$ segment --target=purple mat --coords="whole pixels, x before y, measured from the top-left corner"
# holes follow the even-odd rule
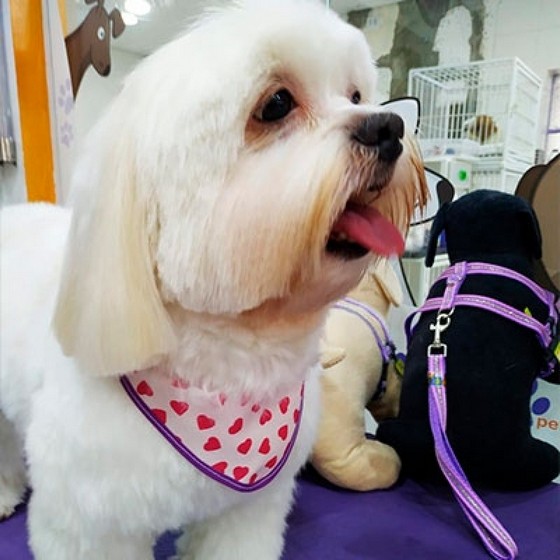
[[[471,529],[453,498],[443,490],[425,487],[408,480],[389,490],[362,494],[343,491],[318,482],[311,474],[299,481],[296,507],[290,516],[284,560],[356,560],[360,559],[395,560],[405,558],[416,560],[484,560],[489,558]],[[520,553],[519,558],[527,560],[547,560],[560,557],[560,485],[551,484],[534,492],[516,493],[482,492],[481,496],[516,540]],[[32,560],[26,544],[25,508],[20,508],[14,516],[0,523],[0,560]],[[166,534],[160,539],[155,550],[156,560],[167,560],[174,552],[173,535]]]

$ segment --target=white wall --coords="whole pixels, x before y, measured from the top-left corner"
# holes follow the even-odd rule
[[[539,128],[539,148],[545,148],[545,134],[551,91],[551,71],[560,69],[560,0],[533,0],[529,2],[524,0],[486,0],[488,31],[484,44],[484,58],[500,58],[516,56],[531,68],[541,79],[543,83]]]
[[[489,9],[489,16],[492,20],[492,29],[485,40],[485,58],[497,58],[517,56],[531,68],[541,79],[546,80],[549,69],[560,68],[560,2],[556,0],[500,0],[485,0]]]

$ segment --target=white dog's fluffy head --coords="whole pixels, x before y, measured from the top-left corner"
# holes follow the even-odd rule
[[[171,351],[175,340],[168,312],[170,305],[209,314],[255,313],[274,304],[275,312],[301,312],[320,309],[356,284],[369,261],[359,246],[343,241],[348,232],[339,219],[349,201],[354,218],[376,221],[380,230],[368,226],[359,243],[382,254],[396,250],[392,230],[365,206],[375,207],[404,232],[414,205],[425,199],[424,177],[413,145],[405,138],[402,156],[379,157],[379,149],[356,138],[373,134],[363,122],[374,112],[376,71],[367,44],[361,33],[317,2],[301,0],[245,0],[205,16],[185,34],[142,62],[126,81],[122,91],[91,135],[76,172],[73,191],[76,198],[74,220],[55,320],[55,328],[64,350],[91,370],[108,375],[146,366]],[[326,250],[334,223],[339,237]]]

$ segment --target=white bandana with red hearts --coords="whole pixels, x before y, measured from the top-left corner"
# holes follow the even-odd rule
[[[219,392],[210,392],[183,381],[152,370],[148,372],[134,372],[121,376],[121,383],[129,397],[149,421],[181,455],[201,471],[222,484],[240,491],[252,491],[264,487],[276,476],[287,460],[297,437],[304,398],[304,384],[282,391],[282,395],[257,402],[247,397],[234,398]]]

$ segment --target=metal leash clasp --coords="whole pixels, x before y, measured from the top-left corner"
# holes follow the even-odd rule
[[[430,330],[434,332],[434,341],[429,345],[427,350],[428,356],[440,355],[447,356],[447,345],[441,342],[441,333],[445,331],[449,327],[454,309],[453,307],[450,311],[446,312],[439,311],[435,322],[429,325]]]

